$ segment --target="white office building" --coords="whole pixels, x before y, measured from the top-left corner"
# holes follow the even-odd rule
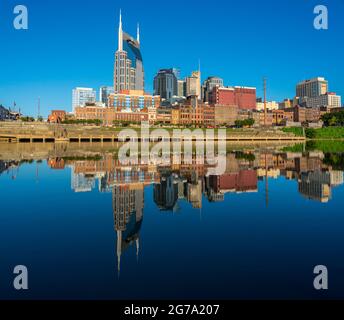
[[[78,87],[72,90],[72,107],[73,113],[75,112],[75,108],[79,106],[85,106],[87,102],[88,103],[95,103],[96,101],[96,91],[92,88],[84,88]]]

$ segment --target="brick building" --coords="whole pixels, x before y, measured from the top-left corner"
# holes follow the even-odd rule
[[[62,110],[52,110],[51,113],[48,118],[48,122],[51,123],[60,123],[66,120],[66,111]]]
[[[213,91],[209,102],[210,104],[229,105],[231,106],[236,105],[239,109],[256,110],[256,88],[246,87],[217,87],[219,86],[213,88]]]
[[[94,106],[88,106],[84,107],[75,107],[75,119],[80,120],[100,120],[105,125],[111,125],[117,122],[139,123],[143,121],[148,121],[148,112],[141,111],[133,112],[128,112],[118,111],[114,108]]]

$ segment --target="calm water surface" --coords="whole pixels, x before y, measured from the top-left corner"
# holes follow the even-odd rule
[[[11,147],[5,145],[0,148],[0,298],[95,299],[204,298],[208,299],[231,298],[237,299],[292,298],[299,299],[344,298],[344,198],[342,154],[326,153],[319,151],[288,152],[280,148],[234,148],[226,154],[226,171],[220,175],[209,174],[209,166],[195,163],[171,166],[151,164],[147,165],[121,166],[116,159],[114,150],[91,147],[82,149],[51,145],[42,147],[31,145]],[[313,267],[320,264],[329,267],[329,290],[324,293],[313,289]],[[17,291],[13,289],[13,268],[17,265],[26,265],[29,273],[29,291]]]

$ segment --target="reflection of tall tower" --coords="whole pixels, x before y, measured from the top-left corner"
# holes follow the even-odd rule
[[[269,200],[268,185],[268,166],[267,159],[267,155],[265,152],[265,186],[266,202],[266,206],[267,208],[269,204]]]
[[[129,246],[135,243],[136,247],[137,257],[139,252],[139,230],[140,232],[143,217],[144,199],[144,188],[143,184],[132,184],[130,185],[125,185],[115,186],[113,189],[113,207],[115,227],[117,234],[117,248],[118,270],[118,275],[120,272],[121,255]]]
[[[174,210],[177,203],[178,197],[178,183],[175,178],[172,174],[168,175],[167,174],[162,176],[159,184],[154,184],[154,202],[156,203],[160,210],[165,211],[170,211]]]

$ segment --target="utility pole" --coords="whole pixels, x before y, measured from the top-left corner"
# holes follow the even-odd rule
[[[266,128],[267,124],[267,107],[266,92],[266,78],[264,78],[263,81],[264,85],[263,83],[264,89],[264,125]]]
[[[39,120],[40,114],[40,97],[38,97],[38,113],[37,120]]]

